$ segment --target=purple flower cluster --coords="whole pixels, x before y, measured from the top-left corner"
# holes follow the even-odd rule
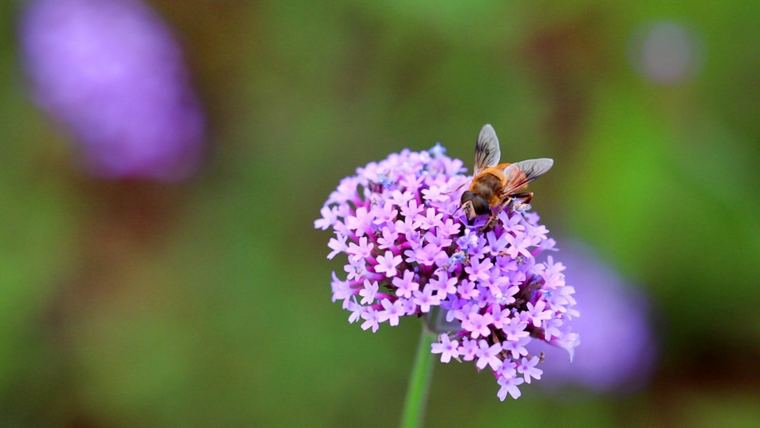
[[[178,180],[192,173],[200,160],[204,130],[204,118],[197,98],[191,87],[180,49],[173,36],[158,16],[140,0],[36,0],[27,3],[19,25],[21,49],[28,78],[34,99],[45,111],[67,128],[81,146],[87,169],[95,175],[112,178],[142,178],[164,180]]]
[[[340,254],[346,254],[345,274],[332,274],[332,298],[350,312],[349,323],[359,322],[363,330],[377,331],[384,322],[395,327],[403,316],[426,317],[433,310],[442,311],[448,324],[431,349],[445,364],[452,360],[474,361],[478,370],[490,368],[500,386],[498,397],[503,401],[509,393],[514,399],[520,396],[519,385],[541,378],[542,370],[537,367],[543,357],[529,353],[527,346],[534,338],[563,348],[571,354],[579,342],[578,335],[572,332],[568,321],[577,316],[573,287],[564,284],[563,265],[548,257],[541,262],[537,258],[543,251],[552,250],[555,244],[535,213],[510,207],[499,213],[495,226],[485,233],[482,229],[487,217],[469,226],[459,207],[459,197],[471,178],[465,175],[462,161],[448,158],[440,144],[428,151],[416,152],[406,150],[358,169],[356,175],[344,178],[325,203],[315,227],[323,230],[332,229],[335,235],[329,241],[329,260]]]

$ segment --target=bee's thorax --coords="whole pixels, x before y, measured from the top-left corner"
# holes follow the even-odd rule
[[[469,190],[481,197],[490,203],[494,203],[500,199],[501,190],[504,186],[503,179],[491,173],[481,173],[474,178]]]

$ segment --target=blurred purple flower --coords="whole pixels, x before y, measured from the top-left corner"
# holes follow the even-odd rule
[[[484,222],[468,226],[463,215],[456,216],[463,187],[471,178],[463,174],[462,162],[448,157],[440,145],[428,151],[416,152],[406,150],[358,169],[356,175],[344,178],[321,209],[321,218],[315,221],[315,228],[333,230],[328,258],[344,253],[347,257],[345,280],[332,274],[332,300],[341,301],[351,323],[363,320],[360,328],[376,332],[385,322],[394,327],[402,317],[424,317],[432,319],[440,336],[431,349],[445,364],[452,359],[474,362],[478,370],[490,368],[501,388],[497,395],[500,399],[520,397],[519,384],[541,378],[537,355],[529,354],[525,346],[533,339],[550,343],[572,354],[579,336],[571,330],[569,321],[577,316],[573,287],[564,284],[563,265],[549,257],[544,260],[537,259],[543,251],[554,249],[553,241],[535,213],[508,208],[500,213],[495,227],[486,233],[480,232]]]
[[[576,349],[575,357],[572,363],[556,358],[556,349],[539,344],[531,344],[528,349],[535,352],[545,351],[546,361],[542,368],[548,380],[545,384],[551,386],[570,384],[580,385],[596,392],[608,392],[633,388],[646,383],[653,365],[655,354],[655,342],[648,316],[648,307],[642,295],[626,284],[616,273],[601,262],[584,246],[575,244],[563,249],[563,258],[567,266],[566,277],[576,285],[578,308],[584,315],[574,322],[573,326],[583,338],[583,344]]]
[[[688,28],[680,23],[672,21],[661,21],[648,24],[639,30],[634,37],[633,64],[640,74],[656,84],[671,85],[681,83],[694,76],[701,64],[702,53],[700,44],[695,34]]]
[[[169,180],[183,179],[196,168],[200,157],[204,127],[204,120],[195,94],[190,86],[188,74],[178,45],[165,25],[155,13],[139,0],[35,0],[28,4],[21,20],[20,37],[25,65],[34,99],[46,112],[65,125],[81,145],[87,169],[99,176],[116,178],[129,177]]]

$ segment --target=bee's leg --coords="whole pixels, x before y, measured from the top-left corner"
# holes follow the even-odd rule
[[[448,195],[457,192],[461,191],[467,183],[463,183],[454,189],[447,192],[443,192],[443,194]]]
[[[498,218],[498,216],[501,212],[512,200],[512,198],[508,197],[498,205],[493,208],[488,222],[486,224],[481,230],[483,232],[490,230],[495,224]]]
[[[525,193],[520,193],[511,195],[511,198],[519,203],[519,205],[529,205],[532,200],[533,196],[533,192],[523,192]]]
[[[489,218],[488,222],[482,227],[480,231],[484,233],[488,231],[494,226],[495,222],[498,217],[498,212],[496,213],[492,213]]]
[[[494,226],[500,212],[512,202],[514,209],[518,209],[522,206],[530,204],[533,197],[533,192],[525,192],[509,195],[511,196],[505,198],[503,202],[498,205],[493,209],[489,220],[481,230],[483,232],[490,230]]]

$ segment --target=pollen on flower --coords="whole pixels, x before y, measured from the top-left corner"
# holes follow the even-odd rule
[[[550,257],[540,258],[544,252],[554,250],[555,244],[535,213],[524,207],[516,209],[508,205],[486,234],[482,231],[483,221],[470,225],[459,208],[460,195],[472,178],[466,175],[461,161],[447,157],[442,146],[438,144],[429,151],[416,152],[405,150],[357,169],[356,175],[344,178],[322,207],[314,228],[333,231],[327,258],[346,255],[345,274],[332,274],[332,300],[341,302],[350,323],[358,322],[361,328],[375,332],[382,326],[396,326],[405,317],[426,317],[435,309],[443,311],[447,322],[454,327],[441,332],[430,350],[443,361],[473,361],[477,370],[490,369],[500,387],[497,395],[501,400],[520,397],[519,385],[541,379],[540,358],[529,353],[527,345],[533,340],[543,341],[567,350],[570,355],[579,342],[578,335],[571,330],[570,321],[579,314],[575,309],[574,288],[565,283],[562,264]]]

